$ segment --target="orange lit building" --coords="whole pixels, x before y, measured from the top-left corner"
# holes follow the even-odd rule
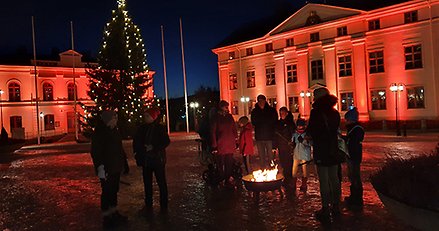
[[[81,102],[87,105],[92,105],[93,103],[87,95],[89,81],[86,72],[86,63],[81,61],[82,55],[74,51],[70,50],[60,54],[60,61],[53,61],[37,60],[36,68],[39,110],[39,115],[37,115],[35,87],[35,78],[34,65],[25,66],[19,65],[0,65],[0,89],[3,94],[1,94],[1,122],[11,138],[27,139],[36,137],[39,129],[43,137],[75,132],[74,113],[74,82],[73,74],[75,74],[75,80],[77,88],[77,102]],[[146,93],[148,97],[153,97],[153,87]],[[81,107],[78,104],[77,109],[79,113],[82,113]],[[37,127],[37,117],[40,121],[40,128]],[[151,71],[148,73],[152,76],[155,72]]]
[[[439,120],[439,0],[414,0],[386,7],[368,11],[318,4],[307,4],[284,21],[263,36],[254,39],[226,45],[212,49],[218,57],[219,80],[221,98],[231,102],[231,111],[236,116],[248,114],[253,107],[258,94],[265,94],[269,102],[278,108],[285,105],[296,115],[309,116],[313,89],[323,85],[339,98],[338,109],[342,114],[352,107],[357,107],[360,113],[360,120],[375,124],[379,127],[393,126],[396,116],[411,126],[421,128],[433,127]]]

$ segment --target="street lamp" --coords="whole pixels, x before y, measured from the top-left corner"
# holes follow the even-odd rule
[[[42,112],[41,111],[39,115],[40,117],[40,121],[41,127],[37,129],[40,129],[41,130],[40,134],[42,134],[43,130],[43,122],[42,121],[44,117],[44,113]]]
[[[248,115],[247,114],[248,105],[247,105],[250,100],[250,98],[248,97],[242,96],[240,100],[241,100],[241,101],[244,105],[244,115]]]
[[[305,97],[307,97],[309,99],[311,97],[311,93],[309,91],[303,92],[305,91],[301,91],[299,94],[299,95],[302,99],[303,101],[302,105],[304,117],[306,115],[305,110]]]
[[[194,129],[196,130],[198,126],[198,125],[197,121],[198,122],[196,118],[196,111],[199,106],[199,103],[197,102],[192,102],[188,105],[192,108],[193,108],[194,125]]]
[[[0,107],[1,121],[1,127],[3,130],[3,117],[2,102],[2,96],[4,92],[4,91],[0,89]]]
[[[397,83],[392,83],[390,86],[390,90],[395,93],[395,116],[396,134],[397,136],[401,136],[401,132],[399,124],[398,111],[399,91],[400,92],[402,92],[404,89],[404,84],[400,83],[396,84]]]

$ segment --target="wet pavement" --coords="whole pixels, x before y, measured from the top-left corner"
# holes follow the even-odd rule
[[[132,157],[131,142],[125,140],[124,145],[128,154],[131,170],[129,174],[122,176],[119,197],[120,212],[129,217],[129,224],[115,230],[414,230],[402,224],[387,212],[369,181],[369,175],[380,168],[385,162],[386,157],[403,158],[431,153],[439,140],[438,133],[430,134],[419,134],[407,137],[396,137],[390,134],[369,133],[364,143],[364,161],[362,167],[365,205],[363,211],[355,213],[343,208],[342,217],[329,226],[324,226],[314,218],[313,213],[320,208],[320,199],[315,171],[312,170],[307,193],[298,192],[296,196],[291,196],[281,191],[262,193],[257,197],[242,187],[235,190],[223,188],[212,188],[206,185],[200,174],[207,168],[199,162],[195,135],[175,135],[171,137],[172,142],[168,150],[167,177],[170,196],[169,212],[165,214],[159,213],[158,196],[158,189],[155,185],[154,214],[145,215],[139,211],[143,206],[143,187],[140,168],[136,167]],[[0,230],[102,230],[99,206],[100,185],[93,169],[88,144],[63,143],[63,144],[27,147],[15,152],[16,160],[9,163],[0,164]],[[347,196],[349,188],[348,178],[344,175],[343,184],[343,196]]]

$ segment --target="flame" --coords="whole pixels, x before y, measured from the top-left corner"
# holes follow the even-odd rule
[[[278,165],[274,165],[276,166],[272,169],[268,169],[253,171],[252,176],[253,174],[253,178],[250,180],[254,182],[259,182],[272,181],[276,180],[277,175],[278,171]]]

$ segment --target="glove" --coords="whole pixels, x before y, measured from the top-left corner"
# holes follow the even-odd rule
[[[212,150],[212,154],[217,154],[218,152],[217,148],[215,147],[213,147]]]
[[[298,139],[299,143],[302,143],[304,139],[302,136],[300,136],[296,139]]]
[[[151,145],[145,145],[146,152],[152,151],[153,150],[153,146]]]
[[[104,180],[106,180],[106,174],[104,169],[104,165],[100,165],[97,169],[98,173],[97,176],[98,174],[99,179]]]

